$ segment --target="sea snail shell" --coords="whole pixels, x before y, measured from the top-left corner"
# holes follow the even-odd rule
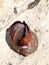
[[[20,53],[25,56],[26,56],[36,51],[38,46],[38,42],[37,37],[34,33],[34,32],[31,31],[28,26],[25,22],[24,20],[24,22],[18,21],[17,21],[11,25],[10,28],[10,36],[12,40],[13,43],[12,43],[16,51]]]

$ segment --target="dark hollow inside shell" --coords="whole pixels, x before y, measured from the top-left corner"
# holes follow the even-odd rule
[[[28,26],[25,22],[25,21],[21,22],[21,21],[16,21],[15,23],[12,24],[10,28],[10,35],[12,40],[12,39],[13,45],[18,53],[18,52],[26,56],[32,53],[32,52],[34,52],[35,50],[37,50],[37,47],[38,47],[38,40],[37,40],[37,36],[33,32],[31,32]],[[27,37],[27,35],[31,34],[31,36],[32,38],[29,37],[30,38],[30,42],[28,41],[28,38],[25,38],[25,37]],[[24,41],[27,40],[27,42],[26,43],[25,42],[22,43],[23,39],[25,38],[25,40]],[[27,48],[23,48],[23,45],[28,47]],[[28,46],[30,42],[31,42],[30,46]],[[34,38],[32,39],[32,38]],[[28,43],[26,44],[26,43]],[[34,42],[33,42],[34,41]],[[27,45],[28,44],[28,45]]]

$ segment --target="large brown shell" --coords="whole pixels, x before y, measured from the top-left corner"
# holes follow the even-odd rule
[[[38,42],[36,34],[30,30],[29,26],[24,22],[17,21],[11,25],[10,30],[10,36],[12,40],[13,43],[12,44],[17,52],[18,52],[26,56],[36,51],[38,46]]]

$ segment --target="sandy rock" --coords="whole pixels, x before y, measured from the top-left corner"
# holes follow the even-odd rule
[[[0,4],[1,2],[0,7],[0,65],[49,65],[49,0],[40,0],[40,2],[35,7],[31,9],[27,9],[29,3],[34,2],[34,0],[0,0]],[[32,55],[30,55],[26,57],[23,56],[12,50],[6,41],[6,33],[7,27],[8,29],[10,25],[15,21],[17,20],[18,20],[22,21],[25,20],[28,25],[30,26],[31,30],[33,30],[37,36],[38,38],[38,48],[36,52],[31,54]],[[14,7],[17,8],[15,10],[18,12],[14,12]]]

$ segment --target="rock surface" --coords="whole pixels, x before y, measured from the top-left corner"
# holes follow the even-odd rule
[[[29,3],[34,2],[34,0],[0,0],[0,4],[1,2],[0,7],[0,65],[49,65],[49,0],[40,0],[40,2],[38,3],[39,4],[34,7],[35,8],[27,9]],[[38,48],[36,52],[31,54],[32,55],[30,55],[26,57],[25,57],[13,51],[9,46],[6,41],[6,31],[9,26],[15,21],[17,20],[18,20],[22,21],[25,20],[26,22],[35,33],[37,34],[38,38]]]

